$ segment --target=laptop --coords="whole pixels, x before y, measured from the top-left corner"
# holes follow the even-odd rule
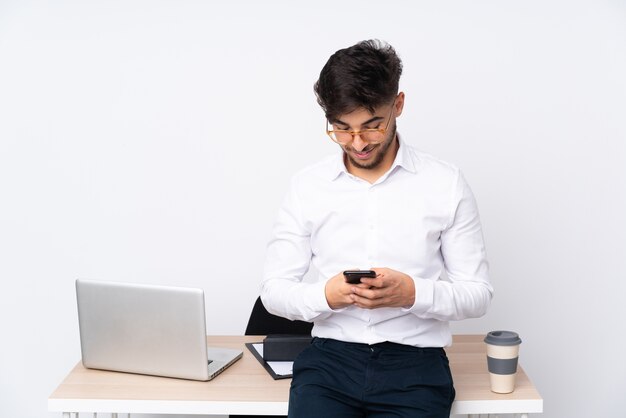
[[[82,359],[83,365],[88,368],[205,381],[212,379],[243,356],[242,350],[206,346],[204,293],[202,289],[77,279],[76,286]]]

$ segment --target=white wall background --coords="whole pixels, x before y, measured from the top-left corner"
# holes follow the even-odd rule
[[[0,1],[0,417],[58,416],[47,412],[47,397],[80,357],[73,283],[76,277],[203,287],[206,292],[209,333],[242,334],[258,289],[266,240],[291,173],[336,150],[322,130],[323,116],[314,99],[312,85],[330,53],[363,39],[378,38],[392,42],[405,62],[402,86],[408,100],[398,128],[411,144],[461,166],[475,192],[481,211],[497,296],[487,317],[453,325],[458,333],[504,328],[519,331],[523,338],[522,364],[545,398],[545,418],[622,417],[626,408],[626,363],[624,359],[624,283],[626,267],[626,3],[622,1],[320,1],[301,5],[285,1]]]

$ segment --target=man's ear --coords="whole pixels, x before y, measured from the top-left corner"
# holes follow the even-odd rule
[[[399,92],[395,102],[395,112],[394,110],[395,117],[399,117],[402,113],[404,105],[405,96],[404,92]]]

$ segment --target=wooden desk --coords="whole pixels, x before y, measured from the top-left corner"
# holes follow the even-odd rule
[[[253,336],[208,336],[208,345],[243,349],[244,354],[242,358],[209,383],[85,369],[79,362],[48,399],[48,410],[52,412],[63,412],[64,418],[76,416],[78,412],[189,414],[224,414],[286,415],[287,411],[290,379],[273,380],[243,344],[246,342],[259,342],[263,337]],[[452,414],[493,414],[516,413],[525,416],[529,413],[539,413],[543,411],[543,400],[521,367],[518,368],[516,392],[504,395],[492,393],[489,389],[485,346],[480,335],[461,335],[454,337],[454,344],[446,350],[449,356],[456,392],[456,399],[452,408]]]

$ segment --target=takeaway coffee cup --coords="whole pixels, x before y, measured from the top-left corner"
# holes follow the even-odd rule
[[[517,333],[510,331],[490,331],[483,341],[487,344],[487,357],[491,391],[498,393],[510,393],[514,391],[518,360],[519,348],[522,341]]]

